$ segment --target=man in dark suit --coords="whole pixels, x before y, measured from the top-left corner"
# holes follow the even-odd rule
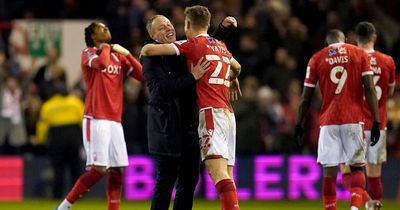
[[[143,75],[147,83],[149,90],[148,125],[148,135],[149,151],[153,156],[156,167],[156,184],[152,201],[151,210],[168,210],[171,198],[173,188],[176,181],[176,193],[174,205],[174,210],[192,210],[194,192],[199,176],[200,153],[197,130],[198,124],[196,98],[196,80],[202,77],[204,73],[208,70],[209,64],[207,60],[201,60],[190,70],[188,70],[185,59],[180,56],[157,56],[155,57],[142,57],[143,71]],[[146,27],[151,38],[158,43],[171,43],[176,41],[175,29],[168,19],[164,16],[160,15],[156,15],[149,20]],[[236,27],[236,20],[232,17],[226,17],[215,33],[215,37],[220,39],[227,36],[231,30],[232,26]]]

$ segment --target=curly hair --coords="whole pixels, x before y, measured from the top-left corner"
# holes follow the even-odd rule
[[[95,44],[92,38],[91,37],[91,36],[94,32],[94,28],[95,28],[97,24],[96,22],[92,22],[91,24],[87,26],[84,30],[85,34],[85,42],[88,48],[89,47],[94,47],[95,45]]]

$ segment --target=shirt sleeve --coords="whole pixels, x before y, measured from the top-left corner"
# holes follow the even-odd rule
[[[395,84],[395,78],[396,80],[395,76],[396,68],[393,58],[389,56],[389,63],[388,61],[389,69],[389,84],[387,85],[392,86],[396,85]]]
[[[105,68],[109,65],[110,61],[110,59],[111,47],[108,45],[104,45],[100,51],[99,49],[99,53],[95,53],[97,52],[88,48],[83,51],[82,56],[82,64],[83,66],[87,66],[92,69],[96,69],[101,70]]]
[[[126,75],[136,79],[141,82],[145,81],[144,80],[142,73],[142,66],[136,58],[134,58],[130,53],[127,57],[123,56],[121,56],[122,61],[121,62],[124,74],[126,74]]]
[[[307,66],[305,79],[304,84],[304,86],[314,88],[316,85],[318,81],[317,71],[315,63],[315,56],[313,56],[309,61]]]
[[[361,66],[362,76],[369,75],[374,75],[374,74],[371,67],[370,63],[370,59],[368,55],[364,50],[360,49],[359,52],[360,52]]]
[[[178,55],[182,55],[186,57],[194,48],[194,43],[190,41],[186,40],[182,40],[180,41],[176,41],[170,44],[174,47],[175,51],[176,49],[176,54]]]

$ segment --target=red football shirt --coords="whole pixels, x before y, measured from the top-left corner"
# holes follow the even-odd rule
[[[370,60],[370,64],[374,73],[373,77],[378,99],[379,111],[381,129],[385,129],[387,121],[387,103],[389,86],[395,86],[395,65],[393,60],[391,56],[389,56],[377,51],[372,50],[367,52]],[[370,130],[372,127],[372,115],[368,105],[364,100],[364,106],[363,110],[366,118],[365,125],[366,130]]]
[[[364,92],[362,82],[362,76],[367,75],[372,75],[373,73],[369,64],[368,56],[364,50],[353,45],[342,43],[336,43],[328,46],[322,49],[313,55],[308,64],[304,85],[310,87],[315,87],[318,81],[322,96],[322,105],[320,119],[320,125],[344,124],[364,122],[364,115],[362,109]]]
[[[141,71],[140,65],[133,67],[126,57],[121,55],[118,53],[111,52],[110,46],[104,46],[100,52],[95,48],[88,48],[84,49],[81,55],[81,66],[86,87],[87,90],[85,102],[85,109],[84,113],[85,117],[99,119],[103,119],[121,122],[121,118],[123,105],[123,79],[125,74],[136,78],[134,71]]]
[[[186,57],[189,68],[190,68],[191,64],[196,65],[199,60],[203,57],[210,61],[210,70],[204,74],[204,75],[197,83],[197,103],[200,109],[208,107],[219,108],[226,108],[233,112],[229,99],[230,71],[230,63],[232,58],[232,54],[227,49],[226,45],[222,42],[211,37],[206,34],[202,34],[188,40],[175,42],[171,44],[176,49],[177,55],[181,54]]]

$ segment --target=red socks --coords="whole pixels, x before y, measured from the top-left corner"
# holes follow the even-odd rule
[[[363,194],[365,190],[365,186],[364,188],[366,182],[364,173],[362,172],[364,171],[353,171],[355,172],[351,172],[351,187],[350,191],[351,195],[351,206],[354,206],[358,208],[363,205]]]
[[[78,199],[83,196],[88,192],[89,192],[90,188],[102,178],[102,174],[92,168],[88,171],[87,171],[79,177],[71,191],[67,195],[66,199],[72,204]]]
[[[378,177],[368,177],[368,193],[373,200],[377,200],[381,201],[382,199],[382,185],[381,178],[380,176]]]
[[[336,204],[336,178],[330,177],[324,177],[323,180],[323,199],[324,209],[327,210],[335,210],[337,209]]]
[[[239,210],[239,206],[238,201],[236,189],[234,183],[231,179],[226,179],[219,181],[216,185],[217,191],[218,191],[221,204],[221,210]]]
[[[108,205],[108,210],[118,210],[119,208],[121,198],[122,182],[122,172],[113,170],[110,170],[108,173],[107,180],[107,184],[106,188]]]
[[[349,192],[351,188],[351,177],[350,173],[346,173],[342,174],[342,183],[346,190],[347,189]]]

